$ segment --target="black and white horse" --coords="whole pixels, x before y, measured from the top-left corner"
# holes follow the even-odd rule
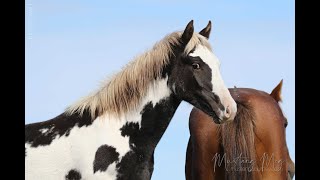
[[[154,151],[181,101],[186,101],[213,117],[216,123],[222,123],[233,120],[237,110],[236,105],[222,79],[219,70],[220,64],[217,58],[213,53],[208,40],[211,29],[211,22],[199,33],[194,32],[193,21],[190,21],[183,32],[173,32],[165,37],[150,50],[139,56],[106,83],[99,90],[67,108],[65,112],[51,120],[25,125],[25,171],[26,179],[136,179],[150,179],[153,171],[154,161]]]

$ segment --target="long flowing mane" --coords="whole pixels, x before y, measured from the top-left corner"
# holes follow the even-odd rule
[[[113,76],[108,82],[103,84],[99,90],[80,100],[66,109],[66,114],[72,114],[76,112],[82,115],[85,110],[89,111],[92,117],[103,114],[106,112],[119,116],[126,112],[135,109],[138,105],[141,99],[145,94],[150,83],[161,76],[164,67],[169,64],[170,56],[174,55],[173,46],[180,45],[179,39],[183,32],[173,32],[154,45],[152,49],[135,58],[135,59],[123,68],[123,70]],[[204,37],[197,33],[194,33],[183,53],[188,54],[196,45],[200,44],[206,46],[211,50],[208,40]]]
[[[238,160],[233,163],[226,163],[226,167],[228,170],[226,173],[226,179],[231,180],[244,179],[249,180],[253,180],[253,168],[255,168],[256,162],[255,151],[254,136],[255,138],[254,129],[255,125],[254,124],[254,116],[253,112],[249,106],[240,102],[237,102],[238,108],[237,114],[233,122],[225,124],[219,126],[221,131],[222,144],[224,151],[225,155],[225,159],[232,162],[235,158],[240,157],[245,158],[245,160],[252,161],[252,163],[245,163]]]

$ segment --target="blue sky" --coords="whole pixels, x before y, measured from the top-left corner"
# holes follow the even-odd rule
[[[109,75],[117,72],[133,58],[137,55],[152,47],[154,43],[173,31],[182,30],[190,20],[194,19],[195,30],[200,31],[210,19],[213,24],[210,40],[214,51],[221,62],[221,72],[227,87],[248,87],[270,92],[278,84],[280,80],[284,79],[282,95],[283,99],[282,108],[289,121],[287,129],[287,142],[292,159],[295,160],[295,71],[294,1],[283,0],[255,1],[251,0],[243,1],[181,1],[158,0],[150,1],[145,0],[129,1],[94,1],[72,0],[68,1],[26,0],[26,82],[25,93],[26,97],[25,122],[30,123],[50,119],[63,112],[66,107],[81,97],[98,88],[101,82]],[[155,156],[155,168],[152,180],[169,179],[184,179],[185,152],[189,136],[188,125],[188,116],[193,106],[183,102],[178,109],[172,121],[156,149]]]

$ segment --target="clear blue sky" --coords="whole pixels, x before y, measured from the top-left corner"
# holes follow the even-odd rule
[[[26,87],[25,122],[30,123],[50,119],[63,112],[66,107],[78,99],[99,87],[99,83],[113,73],[117,72],[135,56],[143,52],[168,33],[178,30],[182,30],[190,20],[194,19],[195,30],[199,31],[206,26],[208,20],[212,20],[213,24],[210,40],[215,53],[221,61],[221,69],[224,80],[228,87],[249,87],[270,92],[278,84],[280,80],[284,78],[282,108],[289,121],[287,129],[287,142],[293,161],[295,156],[295,76],[294,1],[282,0],[255,1],[251,0],[243,1],[187,1],[178,0],[174,1],[164,0],[109,1],[57,0],[53,1],[43,0],[26,0]],[[187,142],[189,137],[188,124],[188,117],[192,106],[183,102],[178,109],[170,125],[156,149],[155,156],[155,167],[152,180],[170,179],[184,179],[185,154]]]

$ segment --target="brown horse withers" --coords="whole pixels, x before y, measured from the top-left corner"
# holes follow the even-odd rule
[[[186,167],[185,171],[187,180],[217,180],[225,179],[232,180],[241,179],[250,180],[252,179],[257,180],[264,179],[277,180],[292,179],[294,175],[294,164],[290,157],[286,143],[285,129],[287,125],[287,121],[278,103],[281,101],[281,93],[282,81],[274,89],[271,94],[258,90],[246,88],[235,88],[229,89],[230,93],[237,103],[238,111],[234,121],[221,125],[213,123],[212,119],[200,110],[195,108],[191,111],[189,122],[190,136],[187,149],[186,158]]]

